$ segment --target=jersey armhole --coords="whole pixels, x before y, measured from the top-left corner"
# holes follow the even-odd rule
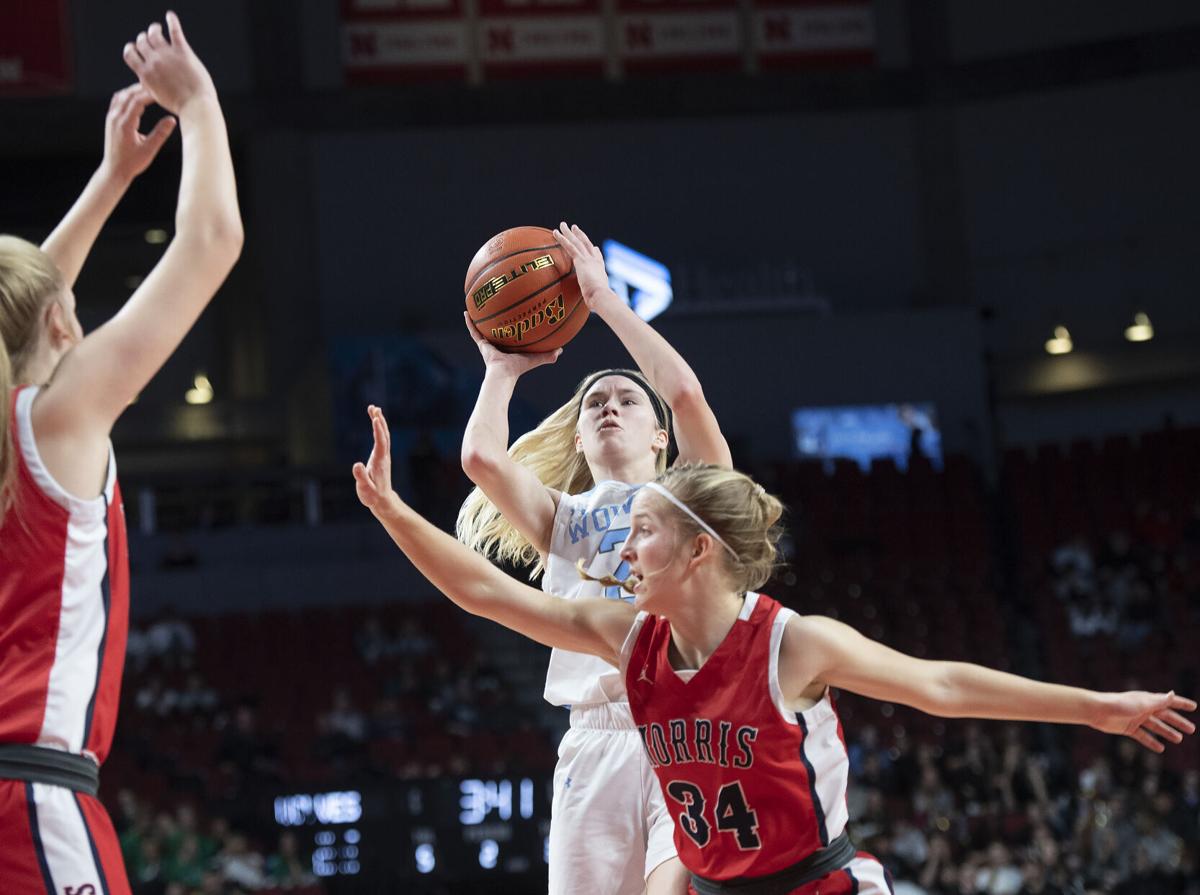
[[[779,676],[779,657],[784,631],[789,620],[797,616],[795,612],[785,607],[780,607],[773,621],[770,642],[768,678],[771,700],[782,719],[793,726],[798,726],[797,711],[789,708],[783,696]]]
[[[632,653],[645,622],[649,615],[646,611],[638,612],[624,641],[618,658],[618,669],[624,679]]]
[[[20,459],[40,492],[61,508],[81,518],[102,518],[114,496],[116,477],[115,459],[111,439],[109,443],[104,486],[101,494],[93,498],[82,498],[70,493],[56,480],[43,461],[37,444],[33,426],[33,404],[41,390],[39,386],[28,386],[17,394],[15,413],[17,449],[20,455]]]

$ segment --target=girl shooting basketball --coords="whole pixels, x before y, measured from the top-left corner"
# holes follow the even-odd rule
[[[129,581],[123,511],[109,436],[114,423],[176,348],[236,262],[243,239],[225,123],[211,78],[188,44],[177,18],[168,12],[166,33],[157,22],[124,47],[124,58],[139,82],[115,95],[107,118],[104,162],[70,212],[40,248],[11,236],[0,236],[0,390],[9,401],[0,417],[0,843],[0,887],[6,892],[102,892],[114,895],[130,893],[114,829],[96,795],[99,771],[113,738],[127,632]],[[183,157],[175,236],[161,259],[117,315],[85,338],[76,315],[73,284],[100,230],[133,178],[149,165],[178,121]],[[142,112],[154,102],[173,114],[144,136],[138,130]]]
[[[1104,693],[1042,683],[967,663],[927,661],[900,654],[829,618],[798,615],[752,590],[766,581],[775,562],[781,504],[745,475],[713,466],[677,467],[639,490],[631,506],[631,533],[621,549],[634,602],[594,600],[560,601],[514,580],[416,515],[390,489],[389,433],[380,409],[371,407],[375,446],[368,463],[354,465],[358,495],[419,570],[456,604],[545,644],[594,656],[617,670],[626,685],[633,717],[676,824],[675,841],[696,895],[885,894],[891,889],[886,873],[874,858],[856,851],[845,834],[848,760],[829,690],[832,686],[943,716],[1073,723],[1127,736],[1158,753],[1196,728],[1178,712],[1195,710],[1196,702],[1170,693]]]
[[[604,370],[585,378],[570,400],[508,449],[507,408],[517,381],[524,372],[557,359],[559,351],[536,354],[506,354],[484,340],[468,320],[467,325],[485,360],[485,377],[462,444],[463,469],[478,487],[465,502],[458,521],[459,540],[484,554],[544,571],[543,590],[568,599],[605,596],[620,601],[620,587],[581,580],[575,568],[581,560],[595,579],[626,574],[619,550],[630,530],[629,503],[639,487],[667,468],[668,445],[673,433],[681,460],[730,465],[729,449],[695,375],[680,355],[610,290],[601,253],[581,229],[563,224],[553,235],[572,260],[585,304],[612,328],[641,370]],[[562,647],[552,652],[544,696],[550,703],[571,707],[571,726],[560,747],[554,783],[549,850],[550,895],[641,895],[676,895],[684,890],[685,876],[675,856],[670,821],[633,725],[620,675],[597,657]]]

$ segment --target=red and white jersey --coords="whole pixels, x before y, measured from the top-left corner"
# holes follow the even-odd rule
[[[42,462],[32,433],[31,410],[38,388],[28,387],[12,391],[9,411],[16,466],[14,499],[0,526],[0,742],[30,744],[90,755],[99,763],[108,755],[115,727],[128,629],[129,581],[126,534],[122,502],[111,448],[103,495],[87,501],[70,495],[55,481]]]
[[[778,679],[778,656],[785,623],[794,614],[769,597],[749,592],[742,611],[725,639],[697,672],[678,672],[669,664],[670,624],[665,618],[639,613],[622,652],[622,666],[632,713],[676,824],[675,841],[680,859],[690,872],[714,880],[764,876],[780,871],[807,857],[843,832],[848,819],[846,796],[849,763],[841,726],[828,692],[815,705],[799,713],[786,710]]]

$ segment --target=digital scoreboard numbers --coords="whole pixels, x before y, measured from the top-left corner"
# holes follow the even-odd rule
[[[315,794],[294,794],[277,797],[274,803],[275,820],[278,825],[285,827],[315,827],[312,836],[311,866],[313,874],[321,878],[340,875],[355,876],[361,872],[360,846],[362,835],[357,825],[363,820],[362,795],[357,791],[335,791]]]
[[[379,886],[393,886],[398,880],[418,878],[452,880],[486,879],[492,877],[545,877],[549,821],[550,781],[530,778],[494,779],[467,778],[383,784],[368,791],[339,791],[282,795],[274,799],[274,820],[280,827],[293,828],[311,855],[312,873],[328,881],[334,894],[380,891]]]

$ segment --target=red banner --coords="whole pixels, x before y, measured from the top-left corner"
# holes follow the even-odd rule
[[[626,70],[631,72],[688,69],[728,70],[742,66],[743,42],[741,21],[736,0],[619,0],[617,18],[617,51]]]
[[[478,50],[488,77],[549,73],[578,72],[600,75],[603,70],[605,51],[605,30],[599,0],[481,0]]]
[[[755,0],[752,23],[754,53],[762,70],[773,70],[787,68],[871,64],[875,57],[875,33],[871,0]]]
[[[0,94],[33,96],[69,92],[73,86],[73,72],[69,36],[69,24],[65,0],[0,0]]]
[[[342,30],[343,58],[348,82],[354,84],[395,82],[418,79],[443,78],[465,78],[470,51],[468,28],[460,0],[342,0]]]

